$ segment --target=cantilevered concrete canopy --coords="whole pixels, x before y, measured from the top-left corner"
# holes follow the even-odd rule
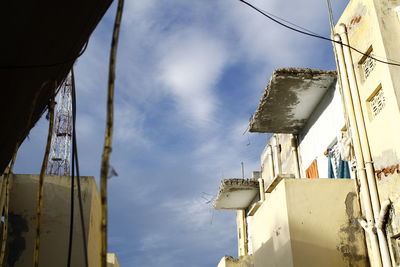
[[[244,209],[248,207],[253,199],[259,192],[259,187],[257,179],[225,179],[221,181],[219,192],[213,204],[215,209]]]
[[[311,69],[293,68],[281,68],[274,71],[270,81],[265,90],[258,107],[250,122],[249,131],[252,132],[277,133],[298,133],[304,126],[311,114],[330,87],[335,86],[336,82],[336,71],[327,71]]]
[[[18,1],[3,1],[0,11],[1,39],[0,46],[0,79],[1,83],[0,98],[0,175],[11,158],[17,144],[22,142],[45,110],[48,103],[52,88],[63,81],[77,56],[88,40],[90,35],[110,5],[113,0],[43,0],[39,1],[33,0]],[[108,57],[108,51],[105,51],[97,57]],[[36,158],[43,155],[31,155]],[[113,27],[110,24],[110,35]]]

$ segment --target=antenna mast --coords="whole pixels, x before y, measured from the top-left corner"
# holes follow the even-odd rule
[[[71,73],[69,73],[63,84],[61,86],[56,98],[56,105],[54,127],[48,165],[47,164],[46,174],[51,175],[70,176],[70,163],[71,153],[72,133],[72,88]]]

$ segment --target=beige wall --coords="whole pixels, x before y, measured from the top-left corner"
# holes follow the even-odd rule
[[[400,67],[376,62],[375,66],[367,78],[364,74],[363,68],[359,63],[363,61],[363,56],[352,51],[352,54],[363,112],[375,170],[380,172],[386,169],[386,176],[383,172],[377,177],[379,194],[381,202],[387,199],[391,200],[393,207],[390,211],[390,215],[386,230],[390,236],[389,240],[392,252],[398,250],[391,256],[400,266],[400,238],[394,238],[400,234],[400,178],[398,164],[400,164],[400,115],[399,111],[400,95]],[[372,47],[373,55],[400,61],[400,25],[398,13],[396,9],[400,4],[399,0],[386,1],[376,0],[352,0],[341,17],[338,24],[343,23],[347,25],[350,45],[364,52]],[[374,117],[369,100],[380,86],[385,98],[385,107]],[[391,168],[393,173],[390,173]]]
[[[277,173],[277,166],[276,162],[278,157],[280,158],[282,174],[286,176],[289,175],[296,175],[296,166],[295,161],[296,159],[292,150],[291,144],[292,134],[276,134],[273,136],[277,137],[278,142],[280,146],[280,153],[276,154],[276,150],[274,148],[275,144],[274,143],[273,138],[269,139],[268,143],[263,152],[261,156],[261,175],[265,182],[265,187],[271,182],[272,178],[271,170],[269,161],[272,159],[274,163],[275,175],[276,177]],[[268,145],[272,146],[272,157],[268,152]]]
[[[248,255],[248,231],[247,227],[246,214],[245,210],[237,210],[236,213],[237,234],[238,246],[238,256],[244,256]]]
[[[230,256],[224,256],[220,261],[217,267],[253,267],[254,265],[253,266],[252,256],[248,256],[240,257],[240,259],[235,259]]]
[[[66,266],[68,251],[70,192],[70,177],[58,176],[45,176],[42,222],[42,228],[40,252],[40,266],[45,267]],[[13,175],[13,184],[10,196],[10,202],[9,233],[7,243],[7,258],[8,266],[32,266],[36,224],[36,207],[38,175]],[[99,240],[100,226],[100,211],[98,191],[93,177],[81,177],[83,203],[86,227],[86,232],[88,236],[89,265],[95,267],[100,266]],[[76,197],[75,202],[74,233],[72,256],[72,266],[84,266],[84,262],[81,227],[79,214],[78,201]]]
[[[290,241],[290,235],[288,225],[288,221],[286,201],[286,196],[284,183],[282,183],[271,193],[266,195],[266,199],[252,218],[251,222],[252,226],[251,236],[253,248],[253,254],[254,266],[277,267],[289,267],[293,266],[292,257],[292,251]],[[279,230],[279,234],[275,232]]]
[[[107,253],[107,267],[120,267],[120,266],[119,262],[115,253]]]
[[[267,199],[258,210],[252,218],[252,234],[254,267],[290,267],[294,266],[305,267],[314,267],[367,266],[367,261],[365,249],[363,232],[357,221],[360,212],[354,185],[354,180],[342,179],[283,179],[272,193],[268,194]]]

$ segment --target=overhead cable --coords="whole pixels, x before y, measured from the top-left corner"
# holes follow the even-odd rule
[[[77,144],[76,131],[76,91],[74,74],[73,69],[71,69],[72,75],[72,98],[73,132],[73,139],[72,144],[74,148],[74,155],[73,162],[75,163],[76,171],[78,200],[80,216],[81,228],[83,246],[85,261],[85,266],[88,267],[89,265],[88,261],[87,240],[85,224],[82,195],[81,184],[81,180],[79,168],[79,164]]]
[[[79,171],[79,165],[77,145],[76,132],[76,93],[75,78],[73,68],[71,68],[71,88],[72,110],[72,151],[71,156],[72,160],[71,173],[70,205],[70,217],[69,234],[68,251],[67,266],[70,267],[72,260],[72,250],[74,226],[74,206],[75,195],[74,191],[75,187],[75,169],[76,167],[77,190],[81,229],[82,238],[83,246],[82,245],[85,264],[86,267],[88,267],[88,262],[87,241],[85,223],[84,217],[82,196],[81,185],[81,181]]]
[[[393,60],[387,59],[388,61],[378,59],[376,56],[372,56],[369,54],[364,53],[358,49],[351,46],[324,36],[318,34],[312,33],[312,32],[308,30],[306,31],[298,29],[294,27],[288,25],[276,19],[262,10],[248,2],[243,0],[237,0],[239,1],[266,17],[272,21],[286,28],[304,35],[336,43],[347,47],[366,57],[370,58],[376,61],[384,64],[396,66],[400,66],[400,63],[394,63],[397,61]],[[295,25],[298,27],[300,26]]]

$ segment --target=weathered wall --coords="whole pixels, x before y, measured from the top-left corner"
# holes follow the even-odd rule
[[[368,265],[364,243],[364,236],[363,231],[357,220],[360,216],[360,210],[356,193],[355,188],[354,180],[349,180],[337,179],[333,180],[321,179],[310,179],[296,180],[290,179],[284,181],[286,188],[287,209],[289,220],[289,229],[291,237],[291,242],[294,266],[320,267],[357,266],[362,267]]]
[[[377,181],[380,201],[390,199],[393,205],[390,214],[388,230],[393,260],[400,266],[400,180],[399,170],[400,158],[400,140],[399,136],[400,130],[400,67],[384,64],[371,60],[368,75],[366,74],[363,62],[367,62],[365,57],[352,51],[352,55],[361,102],[366,125],[369,142],[375,169],[377,173]],[[338,24],[343,23],[347,26],[350,45],[365,53],[372,51],[372,55],[384,60],[392,59],[400,62],[400,51],[398,47],[400,40],[400,23],[398,13],[396,9],[400,4],[399,0],[386,1],[376,0],[352,0],[341,17]],[[377,93],[383,94],[381,98],[383,105],[374,112],[372,101]]]
[[[63,266],[67,265],[68,246],[70,211],[70,177],[58,176],[45,176],[43,208],[42,219],[42,227],[40,251],[40,266],[46,267]],[[10,196],[10,221],[7,248],[7,266],[13,267],[24,266],[32,266],[36,224],[36,211],[38,175],[13,175],[13,184]],[[86,232],[88,237],[89,265],[95,267],[100,266],[99,247],[100,211],[98,191],[93,177],[81,177],[82,194]],[[78,200],[76,196],[75,201],[74,236],[72,250],[72,266],[84,266],[84,262],[81,227],[79,213]]]
[[[254,267],[290,267],[294,266],[305,267],[313,267],[368,266],[365,249],[363,232],[356,219],[360,214],[357,198],[355,191],[354,180],[322,179],[283,179],[271,194],[267,194],[266,200],[252,218],[252,231],[251,236],[253,244]]]

